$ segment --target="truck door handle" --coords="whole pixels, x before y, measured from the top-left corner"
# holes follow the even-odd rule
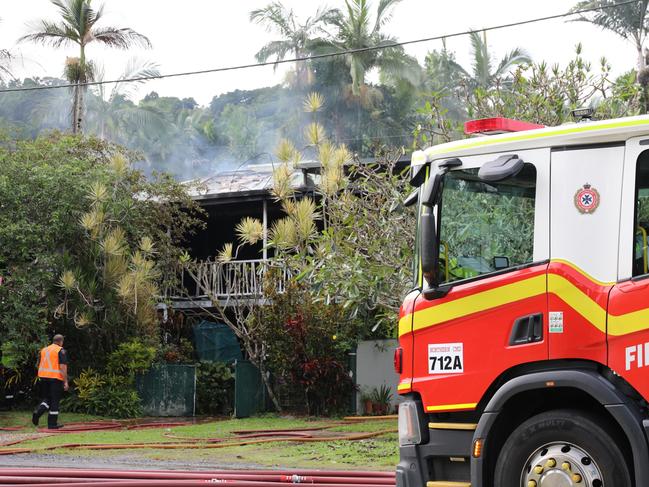
[[[514,346],[527,344],[542,341],[543,339],[543,313],[538,313],[518,318],[514,323],[512,329],[509,342],[509,346]]]

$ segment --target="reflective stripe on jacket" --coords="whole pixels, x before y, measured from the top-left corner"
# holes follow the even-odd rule
[[[43,348],[40,353],[40,359],[38,373],[38,377],[43,378],[51,378],[61,380],[63,380],[63,375],[60,369],[59,358],[59,353],[63,348],[55,344],[52,344],[47,347]]]

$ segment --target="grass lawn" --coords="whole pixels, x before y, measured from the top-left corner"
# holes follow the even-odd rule
[[[212,449],[198,448],[188,448],[168,450],[155,448],[120,450],[55,449],[46,453],[87,458],[118,458],[140,462],[150,460],[158,462],[182,462],[219,466],[253,465],[265,467],[377,469],[392,470],[398,462],[398,442],[396,433],[389,433],[382,436],[357,441],[330,441],[305,443],[293,442],[272,442]],[[117,430],[77,433],[57,434],[22,443],[15,447],[36,448],[74,443],[89,444],[132,444],[155,442],[175,443],[180,440],[166,437],[165,433],[185,438],[223,438],[229,441],[238,441],[233,430],[292,429],[330,425],[337,420],[287,417],[275,415],[267,415],[254,418],[221,420],[192,425],[170,428],[135,430]],[[351,434],[396,429],[396,420],[375,421],[338,425],[315,435]],[[31,412],[2,412],[0,416],[0,427],[21,426],[20,434],[36,431],[31,424]],[[107,419],[84,415],[61,413],[61,423]],[[10,433],[3,435],[5,442],[10,440]],[[206,445],[198,441],[197,446]]]

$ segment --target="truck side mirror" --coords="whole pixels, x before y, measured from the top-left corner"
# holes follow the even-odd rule
[[[439,249],[437,235],[436,219],[432,207],[424,205],[422,209],[420,224],[421,230],[421,270],[425,281],[429,288],[436,288],[439,284],[438,272],[439,260]]]
[[[427,297],[437,289],[439,285],[439,244],[437,232],[437,222],[434,212],[434,208],[438,203],[443,181],[445,172],[436,172],[426,183],[422,189],[421,200],[422,205],[420,221],[421,251],[421,270],[426,285],[424,291],[425,298]]]

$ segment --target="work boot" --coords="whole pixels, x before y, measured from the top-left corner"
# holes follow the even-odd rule
[[[54,414],[53,415],[51,411],[48,417],[48,429],[59,429],[64,425],[58,425],[58,412]]]
[[[44,403],[41,403],[34,411],[32,417],[32,422],[34,426],[38,426],[40,417],[49,409],[48,405]]]

